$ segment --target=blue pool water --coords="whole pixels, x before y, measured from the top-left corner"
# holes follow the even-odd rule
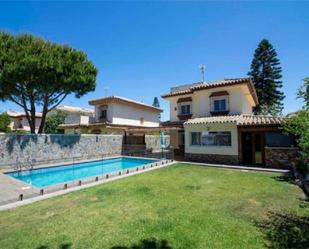
[[[122,157],[118,158],[102,160],[73,164],[71,165],[53,167],[43,168],[18,172],[11,172],[6,174],[17,179],[25,182],[37,187],[42,187],[66,182],[98,175],[105,174],[138,166],[149,163],[153,162],[156,160],[147,159],[131,158]]]

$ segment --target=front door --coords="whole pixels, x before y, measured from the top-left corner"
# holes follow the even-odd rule
[[[264,162],[264,135],[263,133],[251,132],[243,132],[242,135],[241,148],[242,146],[242,162],[245,164],[263,164]]]
[[[252,135],[253,134],[244,132],[243,134],[242,132],[242,160],[244,164],[251,164],[253,163],[252,152]]]
[[[263,139],[263,135],[260,133],[255,133],[257,134],[253,134],[254,138],[254,149],[253,154],[254,160],[254,164],[263,164],[263,147],[264,149],[263,143],[264,143]]]

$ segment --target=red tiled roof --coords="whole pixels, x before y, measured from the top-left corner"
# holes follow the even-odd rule
[[[163,95],[160,97],[165,98],[189,94],[191,94],[196,91],[214,88],[221,87],[236,85],[241,84],[247,84],[250,92],[256,104],[258,104],[258,98],[256,93],[255,88],[250,78],[238,78],[236,79],[227,79],[209,82],[206,83],[200,82],[195,83],[194,85],[183,90],[175,91]]]
[[[237,115],[219,116],[215,116],[191,119],[184,123],[184,125],[201,124],[207,124],[222,123],[226,124],[227,123],[236,124],[237,126],[254,125],[278,125],[284,122],[285,117],[281,116],[276,116],[254,115],[248,115],[244,114],[242,115]]]

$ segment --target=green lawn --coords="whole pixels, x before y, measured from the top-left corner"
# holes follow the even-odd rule
[[[245,172],[237,170],[219,169],[189,165],[176,165],[79,191],[26,206],[0,213],[0,248],[86,248],[112,248],[116,249],[147,248],[182,248],[186,249],[227,248],[305,248],[309,242],[309,206],[301,190],[296,186],[290,183],[278,174],[250,172]]]

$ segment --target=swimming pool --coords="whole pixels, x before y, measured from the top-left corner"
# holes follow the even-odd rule
[[[156,160],[135,158],[122,157],[117,158],[101,160],[73,164],[42,168],[23,171],[19,171],[7,173],[6,174],[17,179],[37,187],[44,187],[85,178],[110,173],[135,167],[157,161]]]

